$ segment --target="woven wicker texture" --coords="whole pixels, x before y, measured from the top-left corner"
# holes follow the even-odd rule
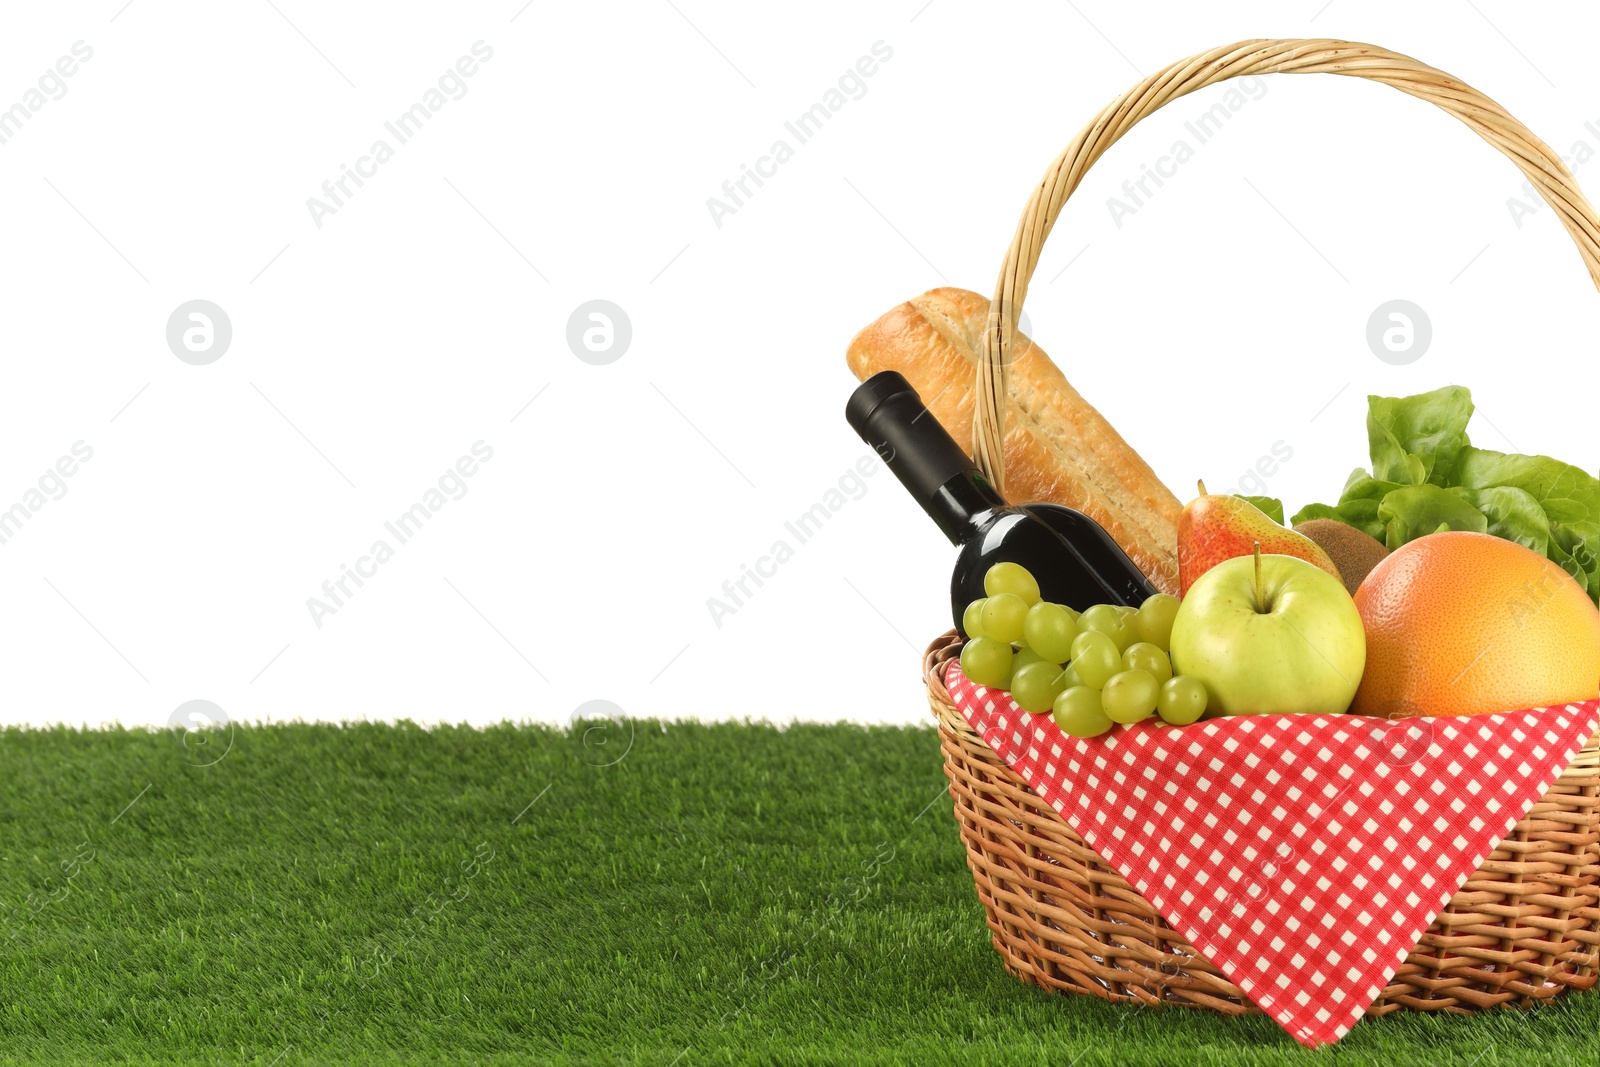
[[[924,673],[969,862],[996,946],[1011,972],[1047,988],[1144,1003],[1181,1003],[1237,1014],[1259,1010],[1182,938],[970,729],[943,689],[943,667],[960,649],[953,631],[929,647]],[[1567,988],[1593,987],[1600,961],[1600,746],[1598,734],[1435,920],[1368,1014],[1380,1015],[1402,1008],[1455,1012],[1545,1001]],[[1376,80],[1440,106],[1510,158],[1563,220],[1595,282],[1600,287],[1600,221],[1558,155],[1492,100],[1442,71],[1377,46],[1332,40],[1249,40],[1181,60],[1141,81],[1089,122],[1051,165],[1029,199],[999,274],[979,366],[973,435],[973,455],[989,479],[1003,490],[1003,426],[1007,368],[1014,326],[1047,235],[1087,169],[1134,124],[1175,99],[1228,78],[1269,73],[1330,73]]]
[[[1275,73],[1328,73],[1376,80],[1441,107],[1511,159],[1553,208],[1576,243],[1593,280],[1600,287],[1600,221],[1559,156],[1492,100],[1451,76],[1414,59],[1369,44],[1319,39],[1311,40],[1251,40],[1225,46],[1182,60],[1144,79],[1110,104],[1078,133],[1049,168],[1028,201],[1000,271],[978,368],[978,394],[973,423],[973,456],[995,487],[1004,490],[1003,427],[1007,368],[1014,327],[1044,243],[1066,201],[1091,166],[1134,124],[1175,99],[1221,81],[1242,76]]]
[[[952,630],[927,650],[924,673],[968,861],[996,948],[1010,971],[1041,986],[1116,1000],[1203,1006],[1234,1015],[1259,1010],[1176,932],[974,733],[950,700],[943,683],[944,669],[960,652],[960,639]],[[1600,738],[1598,734],[1440,913],[1367,1014],[1380,1015],[1402,1008],[1454,1012],[1546,1001],[1565,989],[1593,987],[1600,964]]]

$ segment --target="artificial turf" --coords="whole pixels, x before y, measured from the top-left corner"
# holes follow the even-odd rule
[[[405,724],[241,726],[185,747],[174,733],[8,729],[0,738],[0,1062],[361,1063],[622,1063],[684,1067],[709,1063],[1102,1064],[1594,1065],[1600,1057],[1600,992],[1567,995],[1543,1010],[1448,1018],[1405,1013],[1364,1021],[1338,1046],[1306,1052],[1262,1016],[1230,1019],[1186,1009],[1146,1010],[1045,993],[1006,975],[991,945],[964,861],[931,730],[800,725],[789,727],[632,722],[559,731],[534,727],[423,729]]]

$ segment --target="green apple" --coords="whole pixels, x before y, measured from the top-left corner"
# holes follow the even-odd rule
[[[1210,711],[1228,715],[1290,713],[1340,714],[1347,710],[1359,685],[1366,660],[1364,624],[1342,582],[1314,564],[1292,556],[1259,553],[1227,560],[1202,573],[1183,598],[1171,630],[1171,660],[1175,674],[1193,677],[1206,687]]]

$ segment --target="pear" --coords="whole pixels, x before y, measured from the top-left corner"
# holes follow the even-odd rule
[[[1209,569],[1229,559],[1252,555],[1257,543],[1264,554],[1293,556],[1313,564],[1343,582],[1340,572],[1326,551],[1309,537],[1282,526],[1248,501],[1234,495],[1206,493],[1204,482],[1197,484],[1200,494],[1185,507],[1178,521],[1178,559],[1181,596],[1186,594],[1193,583]]]

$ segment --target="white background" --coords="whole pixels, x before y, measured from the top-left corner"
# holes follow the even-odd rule
[[[945,627],[950,546],[884,471],[743,606],[716,626],[706,605],[866,452],[842,421],[850,335],[898,302],[945,282],[988,293],[1028,189],[1081,123],[1139,78],[1180,57],[1240,38],[1326,36],[1372,41],[1425,59],[1489,93],[1564,154],[1600,116],[1599,17],[1578,4],[1455,3],[963,4],[950,0],[774,6],[682,0],[612,4],[327,5],[108,0],[10,9],[0,44],[0,107],[10,107],[80,39],[94,55],[0,150],[5,387],[0,390],[0,509],[17,502],[80,439],[94,455],[0,550],[5,721],[162,724],[182,701],[207,698],[237,719],[557,720],[600,698],[633,715],[926,722],[919,650]],[[1294,450],[1269,487],[1291,505],[1332,498],[1365,454],[1364,397],[1467,384],[1481,407],[1471,432],[1481,444],[1600,466],[1592,425],[1600,299],[1549,208],[1512,220],[1522,175],[1454,120],[1388,88],[1343,78],[1277,76],[1120,228],[1105,205],[1224,91],[1184,98],[1143,124],[1099,162],[1060,219],[1026,307],[1035,337],[1182,497],[1197,476],[1226,487],[1279,440]],[[319,628],[305,603],[350,564],[480,439],[495,453],[427,526]],[[879,40],[894,52],[847,105],[720,228],[705,204],[847,72]],[[319,229],[305,204],[377,139],[480,39],[494,58]],[[1363,336],[1371,310],[1392,297],[1416,301],[1433,320],[1432,348],[1405,368],[1379,362]],[[232,347],[207,367],[181,363],[165,344],[168,315],[196,297],[217,302],[232,320]],[[569,314],[595,297],[625,308],[634,338],[614,364],[582,363],[564,340]]]

